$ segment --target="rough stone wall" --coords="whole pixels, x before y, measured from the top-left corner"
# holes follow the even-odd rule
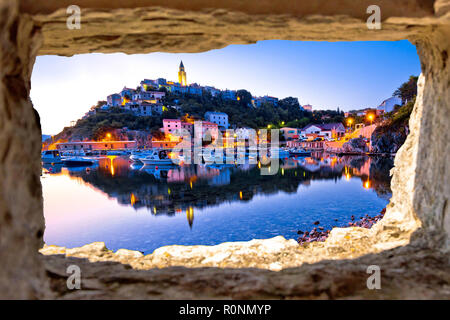
[[[17,1],[1,1],[0,7],[0,164],[0,298],[32,298],[41,297],[45,289],[45,275],[42,263],[36,252],[42,245],[42,240],[44,229],[44,224],[40,178],[40,155],[41,135],[38,116],[33,108],[29,97],[31,72],[38,46],[38,38],[34,38],[36,30],[31,20],[19,17]]]
[[[448,198],[450,193],[448,181],[449,171],[449,98],[450,0],[424,0],[376,1],[382,7],[383,29],[378,31],[366,29],[365,9],[372,1],[248,1],[161,1],[160,7],[147,7],[151,1],[141,0],[133,1],[134,8],[126,1],[55,1],[3,0],[0,4],[0,259],[0,298],[40,298],[48,296],[46,271],[50,277],[52,286],[63,278],[61,269],[55,259],[42,260],[37,251],[42,245],[44,226],[41,198],[39,152],[41,141],[38,117],[29,99],[30,75],[36,54],[53,54],[68,55],[91,52],[112,52],[141,53],[157,51],[180,52],[198,52],[237,43],[250,43],[266,39],[342,41],[347,40],[396,40],[408,38],[417,46],[424,70],[419,82],[419,94],[410,123],[411,133],[396,157],[393,181],[393,197],[384,219],[370,230],[336,229],[325,243],[299,248],[299,261],[317,262],[311,267],[295,268],[288,272],[299,279],[293,288],[290,278],[281,274],[286,281],[276,282],[276,274],[260,272],[252,281],[252,272],[231,272],[214,269],[205,276],[193,271],[190,277],[191,284],[238,279],[243,281],[227,281],[234,289],[214,296],[234,297],[230,292],[240,292],[251,285],[262,284],[261,290],[251,297],[299,297],[318,296],[322,293],[327,297],[364,297],[351,283],[355,277],[355,263],[349,260],[339,261],[339,271],[331,263],[317,261],[323,258],[355,258],[370,252],[383,252],[360,259],[366,263],[382,263],[390,267],[392,279],[399,275],[396,270],[401,270],[398,287],[391,287],[393,297],[406,297],[412,284],[420,283],[429,296],[438,290],[428,290],[427,283],[434,273],[433,284],[448,293],[449,276],[439,271],[439,267],[448,266],[448,259],[436,257],[428,248],[449,249],[450,220]],[[117,287],[115,294],[108,291],[111,285],[121,285],[120,278],[108,275],[103,284],[94,281],[105,262],[85,266],[92,272],[91,285],[103,288],[98,297],[153,297],[146,288],[140,296],[137,292],[150,277],[162,287],[153,289],[155,293],[170,284],[184,292],[184,297],[195,297],[195,287],[188,290],[187,285],[163,280],[181,272],[162,269],[139,274],[132,289]],[[67,30],[65,7],[75,2],[83,8],[82,30]],[[408,268],[409,257],[414,257],[414,270]],[[422,271],[431,265],[428,274],[420,279]],[[388,253],[383,251],[400,245],[404,246]],[[95,251],[90,258],[100,262]],[[171,290],[166,290],[160,297],[169,296]],[[128,281],[135,276],[120,275]],[[265,290],[264,283],[275,285]],[[315,255],[318,260],[307,260]],[[413,241],[407,245],[413,232]],[[309,284],[309,290],[301,289]],[[342,287],[343,291],[332,291]]]
[[[450,50],[450,26],[436,28],[432,33],[417,40],[418,53],[422,62],[422,74],[420,82],[420,92],[418,101],[415,107],[415,113],[411,120],[411,124],[416,126],[410,131],[414,131],[414,142],[417,153],[412,155],[416,158],[416,169],[414,173],[413,208],[422,224],[423,232],[414,238],[420,238],[434,246],[443,245],[445,249],[450,249],[450,163],[449,159],[450,151],[450,64],[449,56]],[[407,157],[399,157],[396,161],[396,166],[400,164]]]

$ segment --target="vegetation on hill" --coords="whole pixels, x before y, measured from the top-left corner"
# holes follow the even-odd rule
[[[320,111],[312,113],[301,109],[298,100],[292,97],[289,97],[279,100],[277,107],[269,103],[264,103],[259,107],[254,107],[252,103],[252,96],[247,90],[237,90],[238,100],[223,99],[220,95],[213,97],[210,93],[206,92],[201,96],[188,94],[167,93],[164,102],[168,105],[179,105],[181,109],[180,115],[187,114],[195,118],[201,119],[207,111],[213,111],[226,113],[229,117],[229,123],[238,127],[248,127],[256,129],[270,126],[271,128],[288,127],[303,127],[312,122],[341,122],[344,117],[342,112],[336,111]],[[324,119],[320,118],[325,115]]]
[[[161,133],[158,129],[162,127],[162,119],[167,118],[172,119],[187,116],[196,119],[203,119],[207,111],[225,112],[229,117],[229,122],[232,127],[269,128],[292,127],[301,128],[311,123],[322,123],[341,122],[345,119],[342,111],[324,110],[310,112],[302,110],[297,98],[289,97],[279,100],[278,105],[274,106],[270,103],[264,103],[258,107],[253,106],[251,93],[245,90],[237,90],[238,100],[225,99],[220,95],[213,97],[210,93],[205,91],[203,95],[183,94],[167,92],[163,102],[164,106],[176,106],[180,108],[165,107],[162,116],[138,116],[119,107],[104,110],[100,109],[106,102],[100,100],[94,108],[95,113],[77,121],[73,127],[65,127],[61,133],[53,137],[53,141],[64,140],[100,140],[109,132],[124,128],[149,133],[161,139]]]
[[[411,76],[408,81],[402,84],[394,93],[394,95],[398,95],[404,101],[408,101],[405,105],[401,106],[397,105],[392,112],[387,113],[383,116],[384,120],[383,124],[377,127],[374,131],[371,138],[372,142],[373,152],[378,153],[396,153],[403,144],[409,132],[409,120],[415,103],[417,91],[417,77]]]

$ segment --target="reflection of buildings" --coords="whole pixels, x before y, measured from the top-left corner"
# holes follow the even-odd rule
[[[288,193],[296,193],[300,185],[309,185],[312,180],[347,179],[359,177],[363,187],[374,189],[378,195],[388,198],[390,194],[390,183],[389,170],[393,167],[392,159],[378,159],[361,156],[347,156],[339,157],[322,153],[318,153],[306,158],[289,158],[281,162],[278,174],[272,175],[261,175],[257,165],[218,165],[210,166],[206,165],[174,166],[163,168],[136,166],[131,167],[127,159],[120,157],[106,157],[99,160],[99,165],[89,170],[82,168],[78,171],[69,171],[64,168],[53,166],[44,166],[44,173],[53,174],[66,174],[82,181],[102,191],[117,200],[120,204],[130,205],[136,208],[148,208],[149,212],[156,215],[164,214],[169,215],[186,212],[189,224],[193,225],[194,209],[218,205],[224,202],[235,201],[248,201],[258,194],[275,194],[281,191]]]

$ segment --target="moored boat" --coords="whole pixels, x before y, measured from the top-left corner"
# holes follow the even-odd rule
[[[294,148],[289,150],[289,155],[292,156],[311,156],[311,152],[309,151],[307,151],[301,148]]]
[[[77,167],[90,166],[95,164],[97,162],[93,159],[92,159],[81,157],[66,157],[68,158],[63,158],[62,161],[63,165],[67,167]]]
[[[57,150],[49,150],[42,152],[41,159],[43,163],[62,163],[62,159],[59,151]]]
[[[151,153],[146,156],[142,158],[140,158],[140,161],[145,165],[172,165],[174,164],[174,160],[169,158],[166,151],[164,150],[160,150],[154,149]]]

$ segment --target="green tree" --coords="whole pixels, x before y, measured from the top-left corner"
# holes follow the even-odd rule
[[[403,83],[393,94],[393,96],[397,96],[397,97],[401,98],[403,104],[407,101],[411,101],[417,94],[417,85],[418,77],[416,76],[410,76],[408,81]]]

